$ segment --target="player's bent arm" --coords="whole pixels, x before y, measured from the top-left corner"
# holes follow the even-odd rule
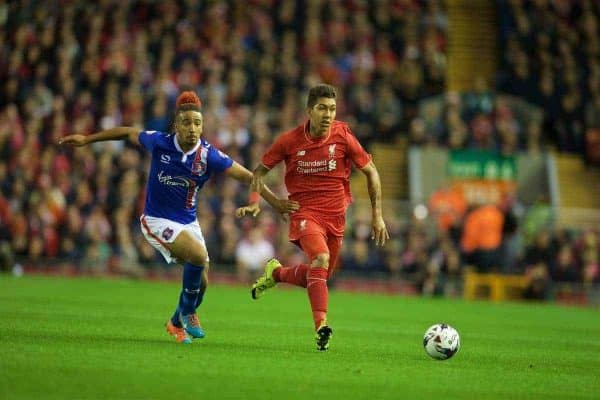
[[[262,178],[267,174],[270,170],[262,164],[259,164],[255,169],[253,172],[253,177],[251,185],[251,191],[261,193],[261,188],[264,186]]]
[[[372,233],[372,237],[375,241],[376,245],[383,246],[388,238],[389,240],[389,234],[382,215],[381,194],[381,184],[379,175],[374,163],[371,161],[365,166],[361,170],[365,175],[367,179],[368,191],[372,208],[372,222],[373,226]]]
[[[299,206],[297,203],[279,199],[263,182],[262,178],[269,172],[268,168],[261,164],[254,170],[251,185],[251,192],[259,193],[269,204],[281,214],[296,211]],[[256,201],[251,199],[250,201]]]
[[[367,184],[369,196],[371,203],[373,215],[373,218],[382,216],[381,197],[381,183],[379,174],[375,165],[371,160],[366,166],[359,170],[366,176],[367,180]]]
[[[234,161],[231,167],[227,169],[226,173],[230,176],[234,178],[239,181],[249,184],[253,183],[253,173],[248,170],[244,167],[238,163]],[[256,191],[274,208],[279,210],[282,205],[280,204],[281,200],[265,185],[261,183],[261,187]]]
[[[75,146],[84,146],[96,142],[115,140],[122,140],[127,139],[134,144],[139,145],[139,129],[128,127],[116,127],[110,129],[101,131],[90,135],[80,135],[78,134],[66,136],[59,140],[59,144],[69,144]]]

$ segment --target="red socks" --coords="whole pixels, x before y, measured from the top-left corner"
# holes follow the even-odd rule
[[[273,271],[273,277],[276,282],[282,282],[306,288],[311,306],[315,328],[318,329],[322,321],[326,321],[327,308],[328,304],[328,289],[327,284],[328,270],[324,268],[312,268],[305,264],[300,264],[294,267],[282,267],[278,268]]]
[[[306,288],[307,286],[307,274],[310,267],[305,264],[300,264],[294,267],[281,267],[274,270],[273,274],[273,278],[278,282],[282,282]]]
[[[327,284],[328,270],[324,268],[311,268],[308,273],[307,286],[307,291],[311,306],[315,326],[315,330],[319,328],[322,321],[326,321],[328,298],[328,289]]]

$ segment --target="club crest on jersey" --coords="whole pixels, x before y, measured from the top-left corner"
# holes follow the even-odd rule
[[[301,231],[305,230],[306,229],[306,225],[307,221],[304,219],[300,221],[299,227]]]
[[[173,229],[169,228],[167,228],[163,230],[162,235],[163,239],[168,240],[172,237],[174,233]]]
[[[207,166],[207,160],[208,148],[201,148],[200,151],[197,151],[192,166],[191,171],[193,175],[202,175],[206,172]]]
[[[329,157],[332,158],[335,156],[335,152],[336,144],[331,144],[333,145],[329,145],[328,152],[329,150]]]
[[[192,166],[192,174],[197,175],[203,175],[206,171],[206,163],[198,162],[194,162]]]

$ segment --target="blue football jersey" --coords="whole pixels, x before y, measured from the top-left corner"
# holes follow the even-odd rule
[[[213,173],[221,172],[232,166],[234,160],[201,139],[194,148],[187,152],[183,151],[178,144],[174,133],[169,134],[157,131],[142,131],[139,135],[139,141],[151,154],[151,164],[147,184],[144,214],[149,216],[167,219],[184,224],[192,223],[196,218],[196,197],[199,190]]]

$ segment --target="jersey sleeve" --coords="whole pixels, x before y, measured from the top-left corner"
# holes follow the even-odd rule
[[[281,134],[262,157],[261,162],[266,168],[271,169],[276,166],[279,162],[283,161],[285,157],[285,151],[286,147],[285,136]]]
[[[370,162],[372,158],[370,154],[365,150],[348,127],[346,130],[346,135],[348,150],[349,159],[350,158],[357,168],[362,169]]]
[[[151,153],[157,141],[161,135],[162,133],[161,132],[149,130],[149,131],[144,130],[140,132],[138,137],[140,142],[143,146],[145,148]]]
[[[233,160],[229,156],[212,146],[210,146],[208,150],[207,163],[211,170],[215,172],[222,172],[230,168],[233,164]]]

